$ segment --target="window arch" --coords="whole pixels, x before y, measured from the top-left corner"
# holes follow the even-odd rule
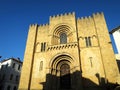
[[[73,42],[73,38],[72,40],[73,36],[72,32],[74,29],[68,25],[66,25],[60,24],[62,25],[58,25],[53,29],[54,31],[53,30],[52,42],[51,40],[52,45],[60,44],[64,44],[69,42]]]
[[[67,43],[67,37],[66,33],[61,33],[60,36],[60,44],[64,44]]]

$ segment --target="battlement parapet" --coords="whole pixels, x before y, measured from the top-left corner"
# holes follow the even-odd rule
[[[49,24],[47,23],[45,24],[41,24],[38,26],[38,30],[41,32],[43,32],[47,30],[48,32]]]
[[[103,12],[96,12],[98,13],[93,13],[93,17],[99,17],[104,16]]]
[[[78,22],[83,21],[90,20],[94,18],[92,17],[99,17],[103,16],[103,12],[99,12],[101,13],[98,12],[96,14],[95,12],[92,16],[88,16],[77,18],[77,20]]]
[[[38,28],[38,24],[30,24],[29,29],[33,29],[31,30]]]
[[[30,24],[30,26],[28,27],[32,28],[33,27],[37,27],[39,25],[37,24]]]
[[[92,16],[84,16],[86,17],[77,18],[77,22],[84,21],[82,22],[86,21],[90,21],[92,18]]]
[[[49,26],[49,24],[47,23],[45,24],[41,24],[40,23],[39,28],[44,28]]]
[[[45,24],[39,24],[41,25],[35,24],[30,24],[29,28],[30,27],[38,27],[36,26],[41,27],[45,27],[50,25],[47,23]]]
[[[71,16],[75,16],[75,12],[68,12],[70,13],[59,14],[51,16],[50,15],[50,20],[53,19],[54,19],[62,17],[64,17],[68,16],[66,17]]]

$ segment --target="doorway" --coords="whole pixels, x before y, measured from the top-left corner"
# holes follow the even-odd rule
[[[71,81],[70,70],[70,66],[67,64],[63,64],[62,66],[61,64],[60,71],[60,88],[63,89],[70,89],[71,87]]]

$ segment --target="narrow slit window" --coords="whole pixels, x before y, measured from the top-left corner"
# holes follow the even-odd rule
[[[39,70],[41,71],[43,68],[43,61],[40,62],[40,66]]]
[[[43,45],[44,52],[46,47],[46,42],[44,42],[44,47]]]
[[[41,43],[41,53],[43,50],[43,43]]]
[[[88,42],[88,38],[86,36],[85,38],[86,46],[88,47],[89,46]]]
[[[91,46],[91,38],[89,36],[88,39],[89,46]]]

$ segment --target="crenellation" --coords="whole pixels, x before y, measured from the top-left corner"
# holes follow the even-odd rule
[[[85,27],[89,27],[90,23],[91,25],[92,16],[84,16],[86,17],[82,17],[77,19],[79,23],[80,22],[84,24],[82,25],[85,25]]]
[[[88,24],[91,25],[91,16],[88,16]]]
[[[88,17],[87,16],[79,18],[80,21],[85,22],[86,22],[87,19],[88,21]]]
[[[49,26],[49,23],[46,23],[45,26]]]
[[[81,17],[81,22],[83,23],[85,19],[84,17]]]
[[[83,18],[85,17],[81,17],[81,20],[85,19]]]
[[[88,16],[88,19],[91,20],[93,18],[90,16]]]
[[[91,25],[92,21],[91,22],[92,18],[91,16],[88,16],[88,21],[86,22],[90,25]],[[90,26],[88,27],[91,28]]]
[[[64,16],[68,16],[68,13],[64,13],[63,17]]]
[[[77,20],[80,20],[80,17],[78,17]]]
[[[69,11],[68,15],[72,15],[71,11],[70,13]]]
[[[93,16],[87,16],[83,17],[78,17],[77,20],[80,21],[84,21],[93,19],[93,17],[94,16],[97,17],[105,15],[102,13],[104,12],[100,12],[100,14],[98,11],[97,13],[94,13],[93,12]]]
[[[49,16],[50,21],[52,17],[53,16]]]
[[[75,16],[75,12],[72,12],[72,15]]]
[[[34,29],[38,27],[38,24],[31,24],[29,27],[29,29]]]
[[[45,25],[46,24],[42,24],[43,28]]]
[[[45,24],[41,24],[40,23],[39,28],[43,28],[44,26],[44,28],[49,26],[49,24],[47,23]]]
[[[60,17],[64,15],[62,14],[60,14]]]
[[[34,27],[36,25],[34,24],[30,24],[30,27]]]
[[[103,12],[96,12],[98,13],[93,13],[93,17],[98,18],[99,17],[103,17],[103,15],[104,17]]]
[[[57,14],[57,18],[58,17],[61,15]]]
[[[89,18],[86,16],[83,18],[86,20]]]
[[[66,17],[71,16],[75,16],[75,12],[68,12],[70,13],[59,14],[51,16],[50,15],[50,20],[62,17],[64,17],[68,16]]]
[[[76,19],[78,23],[82,20],[78,17],[77,19]]]

